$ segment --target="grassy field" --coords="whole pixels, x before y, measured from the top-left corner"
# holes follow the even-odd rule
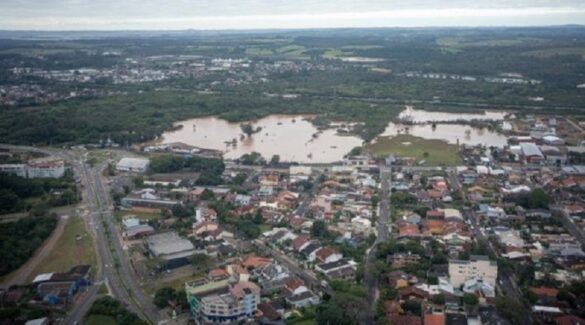
[[[31,274],[28,280],[32,280],[37,274],[52,272],[63,272],[67,271],[73,266],[81,264],[88,264],[92,266],[92,272],[95,272],[95,268],[97,264],[96,259],[96,254],[93,243],[93,239],[87,230],[84,222],[81,217],[70,217],[67,221],[63,234],[58,240],[53,251],[47,256]]]
[[[429,166],[439,166],[443,165],[450,166],[461,164],[462,160],[458,152],[458,146],[452,145],[440,140],[429,140],[408,135],[400,135],[393,137],[385,137],[381,138],[376,142],[365,147],[366,150],[378,156],[384,156],[392,154],[398,157],[415,157],[417,161],[426,160],[424,165]]]
[[[268,56],[273,55],[273,53],[271,49],[263,48],[258,48],[254,47],[252,48],[247,48],[245,51],[246,55],[255,56]]]
[[[90,315],[85,323],[87,325],[115,325],[117,321],[113,318],[109,316],[101,315]]]
[[[164,281],[164,279],[160,279],[152,281],[150,285],[142,287],[144,291],[148,294],[153,294],[159,289],[166,287],[170,287],[176,290],[183,290],[185,287],[185,283],[203,278],[206,276],[206,273],[197,273],[181,277],[168,281]]]
[[[265,232],[271,230],[272,228],[272,226],[267,224],[263,224],[259,225],[259,227],[261,231],[261,232]]]

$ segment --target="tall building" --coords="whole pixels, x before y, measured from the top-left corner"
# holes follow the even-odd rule
[[[198,324],[235,324],[253,318],[258,305],[260,301],[260,288],[254,283],[244,280],[240,280],[237,276],[226,279],[212,280],[205,279],[184,284],[190,308],[190,317]]]
[[[479,279],[495,288],[497,277],[498,269],[496,261],[491,261],[488,256],[471,255],[470,260],[449,260],[449,274],[452,285],[457,288],[463,285],[466,281],[474,278]]]

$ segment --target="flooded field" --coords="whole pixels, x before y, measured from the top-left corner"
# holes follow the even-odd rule
[[[256,151],[263,155],[266,159],[270,159],[273,155],[279,155],[282,161],[293,161],[315,163],[326,163],[338,161],[353,148],[362,145],[363,140],[356,136],[338,135],[336,128],[320,131],[308,120],[311,116],[272,115],[251,123],[254,128],[261,127],[261,131],[248,137],[244,136],[240,127],[241,123],[230,123],[224,120],[213,117],[193,119],[176,123],[184,126],[179,130],[163,133],[163,143],[179,142],[198,147],[220,150],[225,152],[225,158],[235,159],[240,157],[244,154]]]
[[[311,163],[327,163],[339,161],[353,148],[362,145],[363,141],[359,137],[338,134],[337,129],[348,127],[342,123],[333,123],[331,129],[319,130],[308,120],[313,117],[309,115],[290,116],[286,115],[273,115],[256,121],[250,122],[254,129],[260,127],[261,131],[246,137],[240,128],[241,123],[231,123],[215,117],[198,118],[179,122],[182,128],[164,133],[162,143],[180,142],[197,147],[220,150],[225,153],[225,158],[234,159],[254,151],[258,152],[268,159],[279,154],[281,161],[293,161]],[[496,132],[463,124],[441,124],[441,122],[480,120],[503,120],[506,112],[484,112],[484,114],[466,114],[422,111],[408,108],[398,117],[412,121],[415,125],[405,125],[391,122],[380,136],[410,135],[421,138],[442,140],[452,144],[483,145],[500,147],[506,144],[506,137]],[[430,122],[437,122],[433,126]]]
[[[437,123],[435,127],[430,124],[402,125],[403,124],[390,123],[380,136],[395,136],[401,134],[405,134],[426,139],[433,139],[442,140],[452,144],[480,145],[502,147],[508,142],[505,136],[497,132],[486,129],[482,129],[462,124],[443,124]]]
[[[503,120],[508,113],[503,111],[483,111],[483,113],[459,113],[437,112],[421,110],[418,110],[408,107],[399,114],[399,119],[407,120],[413,123],[443,122],[467,121],[476,120],[488,120],[499,121]]]

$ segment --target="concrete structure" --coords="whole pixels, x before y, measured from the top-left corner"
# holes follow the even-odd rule
[[[253,318],[260,300],[260,288],[254,283],[242,280],[232,277],[232,278],[215,281],[205,279],[184,284],[190,309],[190,316],[197,324],[234,324],[247,321]]]
[[[525,160],[528,163],[540,164],[545,158],[538,146],[536,144],[526,142],[528,143],[520,143],[521,150]]]
[[[167,233],[158,234],[147,237],[145,241],[147,247],[151,255],[163,259],[166,263],[166,268],[176,268],[190,263],[190,257],[195,254],[195,247],[190,241],[181,237],[176,232],[169,232]]]
[[[58,158],[52,157],[46,157],[42,158],[33,159],[29,160],[27,164],[27,178],[58,178],[63,177],[65,170],[65,164],[63,160]]]
[[[468,280],[475,278],[481,279],[484,282],[495,288],[496,284],[498,268],[496,261],[490,261],[488,256],[482,256],[472,255],[469,260],[449,260],[449,275],[452,285],[457,288],[463,285]]]
[[[27,176],[27,166],[24,164],[0,164],[0,172],[5,173],[13,174],[20,177],[26,178]]]
[[[63,160],[55,157],[44,157],[42,158],[32,159],[27,162],[27,164],[4,164],[0,165],[0,172],[9,173],[25,178],[58,178],[63,177],[65,170],[65,164]]]
[[[137,158],[122,158],[116,166],[116,170],[124,172],[132,172],[141,173],[145,172],[148,168],[150,163],[149,159]]]

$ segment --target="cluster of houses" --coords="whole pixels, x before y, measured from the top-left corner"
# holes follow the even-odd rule
[[[22,286],[14,286],[5,290],[0,289],[0,304],[4,307],[15,306],[19,306],[24,303],[28,305],[32,308],[52,310],[65,310],[73,301],[76,295],[84,290],[91,285],[90,274],[91,269],[89,265],[79,265],[72,267],[68,272],[55,272],[39,274],[34,278],[30,284]]]

